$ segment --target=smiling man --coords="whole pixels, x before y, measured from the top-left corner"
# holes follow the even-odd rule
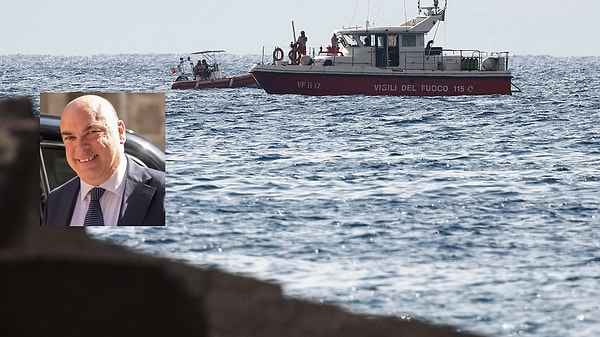
[[[61,116],[60,129],[65,148],[67,161],[77,176],[51,192],[48,196],[42,225],[65,226],[165,226],[164,196],[165,192],[165,177],[164,172],[142,167],[126,157],[124,150],[124,144],[126,139],[124,122],[119,119],[114,108],[108,100],[94,95],[86,95],[77,98],[68,103]]]

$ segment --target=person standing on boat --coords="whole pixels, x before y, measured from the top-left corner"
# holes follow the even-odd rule
[[[337,37],[334,32],[334,34],[331,38],[331,53],[336,54],[337,54],[339,50],[339,46]]]
[[[202,64],[200,60],[198,60],[196,65],[193,68],[193,72],[194,80],[200,80],[201,78],[201,74],[203,65]]]
[[[302,55],[306,55],[306,50],[307,40],[308,40],[305,34],[305,31],[301,31],[301,35],[298,38],[296,44],[298,49]]]
[[[208,80],[210,77],[210,71],[209,66],[206,60],[204,58],[202,61],[202,75],[203,79]]]

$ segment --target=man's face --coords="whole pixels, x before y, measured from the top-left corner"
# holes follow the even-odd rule
[[[99,185],[109,179],[119,166],[121,158],[122,145],[125,141],[125,124],[109,113],[104,113],[97,103],[89,104],[82,104],[70,104],[64,109],[61,119],[60,126],[62,138],[66,149],[66,157],[70,166],[82,180],[91,185]]]

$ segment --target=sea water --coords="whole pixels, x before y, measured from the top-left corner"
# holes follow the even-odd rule
[[[166,92],[167,228],[88,228],[92,236],[143,252],[180,259],[197,266],[210,266],[280,284],[286,295],[323,303],[332,303],[355,312],[413,318],[492,336],[591,337],[600,334],[600,75],[600,57],[559,58],[544,56],[515,56],[510,59],[515,83],[523,92],[508,96],[446,97],[376,97],[354,96],[312,97],[289,95],[269,95],[258,89],[170,91],[170,69],[183,55],[101,55],[82,57],[0,55],[0,98],[21,95],[32,97],[39,113],[39,93],[76,91],[135,92]],[[243,74],[260,56],[225,55],[222,66],[225,75]]]

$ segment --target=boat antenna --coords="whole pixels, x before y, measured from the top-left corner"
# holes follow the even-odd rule
[[[292,31],[293,35],[292,43],[293,45],[296,41],[296,38],[295,27],[293,19],[291,22],[292,27]]]
[[[367,28],[369,24],[369,18],[370,4],[370,0],[368,2],[367,11],[366,24]]]
[[[360,0],[356,0],[355,5],[355,6],[352,16],[350,24],[350,26],[352,26],[355,16],[358,5],[358,1]]]
[[[377,22],[378,17],[382,8],[383,4],[379,4],[381,5],[379,7],[376,15],[374,21]]]
[[[395,2],[394,7],[390,21],[393,24],[395,21],[395,17],[397,13],[397,10],[398,4],[396,3]]]
[[[404,15],[405,17],[404,22],[407,22],[408,21],[407,18],[406,4],[406,0],[404,0],[403,5],[404,3]]]
[[[442,15],[442,19],[440,19],[437,23],[436,28],[434,32],[433,40],[435,40],[435,38],[437,35],[438,30],[441,23],[441,21],[445,21],[445,19],[443,18],[445,15],[445,11],[447,6],[447,0],[446,0],[444,9],[441,11],[444,12]],[[439,4],[437,0],[434,3],[436,7],[436,11]]]

